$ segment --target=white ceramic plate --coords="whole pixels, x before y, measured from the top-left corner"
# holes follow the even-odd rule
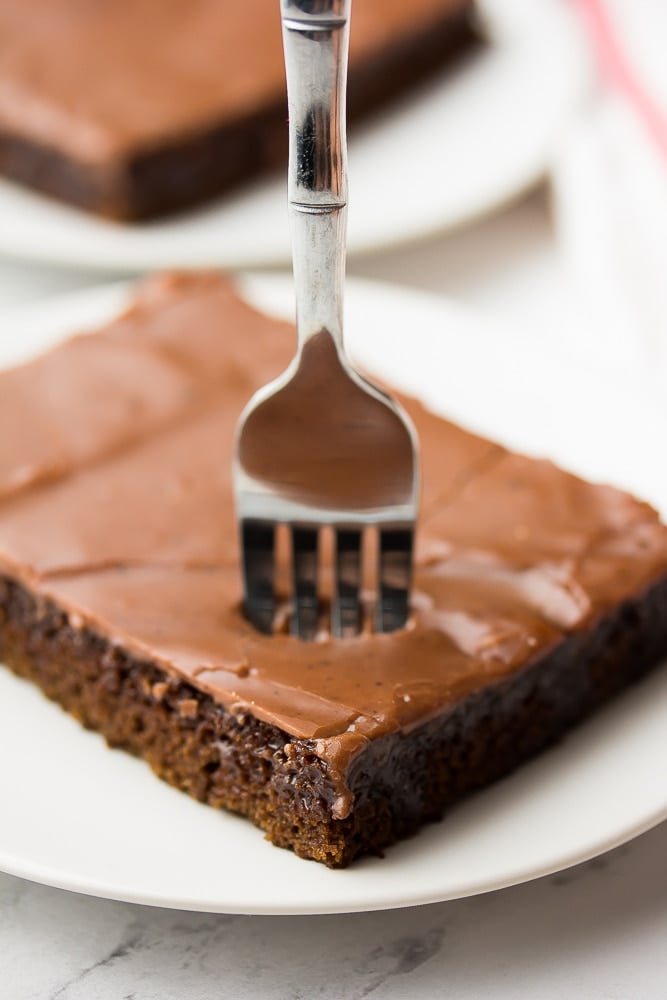
[[[511,198],[540,177],[585,86],[589,66],[573,16],[561,0],[482,0],[494,42],[480,55],[354,132],[350,148],[351,197],[349,247],[352,253],[404,242],[463,222]],[[0,181],[0,252],[17,257],[91,269],[130,272],[162,267],[239,266],[284,263],[289,259],[285,180],[281,176],[200,210],[165,222],[134,226],[109,223],[52,202],[7,181]]]
[[[248,822],[198,804],[158,781],[144,764],[107,747],[99,736],[86,732],[29,685],[0,670],[0,869],[34,880],[101,896],[187,909],[256,913],[322,913],[399,907],[474,894],[527,880],[585,860],[638,834],[667,816],[667,669],[662,669],[516,774],[477,795],[413,839],[389,850],[385,858],[364,860],[346,871],[332,872],[269,845]],[[623,373],[586,370],[543,352],[514,356],[508,340],[461,310],[436,298],[385,286],[351,282],[347,294],[347,337],[359,360],[463,422],[528,451],[544,452],[593,477],[613,480],[647,495],[667,513],[667,475],[660,445],[666,410]],[[104,288],[15,311],[0,318],[0,363],[8,364],[31,355],[70,332],[104,321],[127,297],[127,288]],[[290,315],[291,291],[287,279],[258,277],[243,281],[247,295],[270,310]]]

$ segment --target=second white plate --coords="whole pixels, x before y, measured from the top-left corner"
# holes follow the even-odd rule
[[[336,873],[270,846],[248,822],[200,805],[158,781],[144,764],[106,746],[99,736],[87,732],[34,689],[0,668],[0,869],[44,883],[111,898],[196,910],[255,913],[321,913],[379,909],[439,901],[510,885],[575,864],[631,838],[667,817],[667,668],[663,668],[511,777],[474,797],[416,837],[389,850],[384,859],[369,859]],[[648,497],[667,514],[667,470],[661,459],[666,407],[623,373],[582,367],[539,352],[513,351],[511,342],[458,308],[434,298],[389,287],[350,282],[347,294],[347,338],[357,357],[381,375],[462,422],[529,452],[545,453],[591,477],[617,482]],[[126,302],[128,289],[98,289],[5,314],[0,320],[0,365],[11,364],[39,352],[69,333],[102,323]],[[287,316],[292,312],[291,282],[277,277],[244,280],[245,293],[263,307]]]
[[[354,131],[350,145],[350,253],[359,253],[407,241],[460,224],[511,198],[541,176],[586,84],[589,63],[573,12],[560,0],[480,0],[493,40],[480,54]],[[135,226],[109,223],[48,200],[8,181],[0,180],[0,253],[24,259],[91,269],[126,273],[164,267],[246,267],[287,262],[290,257],[284,177],[263,182],[197,211],[167,221]]]

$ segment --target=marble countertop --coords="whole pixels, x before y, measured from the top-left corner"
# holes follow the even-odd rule
[[[211,915],[156,909],[80,896],[0,874],[0,997],[7,1000],[204,1000],[221,997],[300,1000],[367,997],[424,1000],[436,997],[550,1000],[664,1000],[667,995],[667,823],[628,844],[575,869],[520,886],[472,898],[413,909],[336,916],[274,917]],[[583,320],[553,235],[543,191],[455,235],[352,264],[351,273],[402,282],[451,295],[530,338],[536,334],[576,340]],[[0,306],[9,306],[102,280],[93,276],[0,262]]]
[[[262,917],[211,915],[162,910],[90,898],[0,876],[0,948],[3,996],[10,1000],[202,1000],[221,997],[275,1000],[363,1000],[409,1000],[449,997],[465,1000],[530,998],[534,1000],[663,1000],[667,994],[667,967],[664,956],[667,928],[667,823],[607,855],[569,871],[528,884],[463,900],[405,910],[318,917]]]

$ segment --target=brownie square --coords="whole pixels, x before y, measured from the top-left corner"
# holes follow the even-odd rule
[[[278,0],[247,0],[235,5],[219,0],[20,0],[0,0],[0,172],[40,191],[109,218],[129,220],[148,219],[193,206],[233,188],[269,168],[287,162],[287,110]],[[475,42],[469,0],[356,0],[352,27],[349,84],[349,116],[351,121],[374,109],[449,62]]]
[[[260,826],[272,842],[336,868],[383,849],[440,816],[462,796],[507,773],[658,663],[667,651],[667,530],[649,506],[612,487],[588,483],[544,461],[522,457],[431,414],[414,400],[404,400],[421,437],[424,483],[413,605],[407,628],[379,636],[369,626],[355,639],[301,642],[280,627],[272,637],[257,634],[243,616],[230,470],[233,433],[238,414],[253,390],[284,368],[293,350],[294,330],[250,308],[221,277],[192,275],[154,279],[141,286],[131,310],[102,331],[69,341],[29,364],[0,375],[0,658],[110,743],[145,758],[159,776],[204,802],[236,811]]]

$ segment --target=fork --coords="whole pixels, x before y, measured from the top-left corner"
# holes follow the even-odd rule
[[[330,630],[335,638],[354,636],[364,627],[362,608],[363,552],[366,528],[377,534],[375,631],[385,633],[405,626],[408,615],[419,479],[416,435],[400,405],[355,370],[344,351],[342,323],[347,201],[347,165],[345,106],[350,0],[280,0],[289,105],[289,206],[297,321],[297,353],[284,374],[255,394],[240,417],[236,438],[233,471],[236,506],[241,538],[245,615],[260,632],[272,633],[276,614],[276,538],[278,525],[286,525],[291,537],[292,632],[302,639],[314,639],[320,631],[321,595],[319,553],[325,530],[333,535],[333,580]]]

